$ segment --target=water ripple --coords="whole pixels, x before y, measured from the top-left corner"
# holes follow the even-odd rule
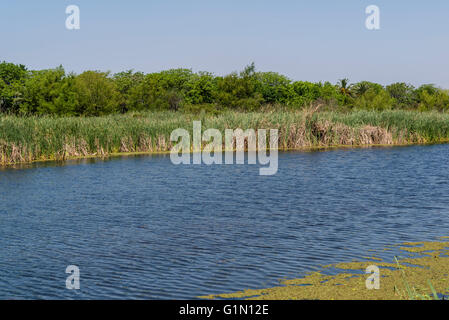
[[[391,258],[394,252],[380,250],[387,245],[410,241],[433,240],[448,233],[449,222],[449,145],[380,149],[340,150],[326,152],[288,153],[280,154],[278,175],[271,177],[260,177],[256,166],[174,166],[167,157],[131,157],[83,163],[69,163],[65,166],[44,164],[21,170],[0,170],[0,299],[181,299],[251,288],[257,289],[276,285],[280,279],[299,277],[326,264],[372,255],[371,249],[377,249],[380,257]],[[78,265],[81,273],[81,291],[70,291],[65,288],[67,265]]]

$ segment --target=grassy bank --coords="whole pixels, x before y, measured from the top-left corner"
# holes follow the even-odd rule
[[[170,139],[171,132],[178,128],[184,128],[191,132],[193,120],[202,120],[202,129],[215,128],[223,132],[226,128],[259,129],[279,129],[279,150],[340,146],[395,145],[444,142],[449,140],[449,114],[435,112],[395,111],[358,111],[349,113],[329,112],[314,112],[309,109],[299,111],[274,111],[247,113],[231,111],[217,115],[201,114],[189,114],[166,111],[162,112],[136,113],[98,117],[22,117],[7,115],[0,115],[0,164],[4,165],[46,160],[57,160],[93,156],[107,156],[112,154],[141,152],[150,153],[169,151],[172,146]]]
[[[440,242],[427,242],[405,243],[398,246],[404,257],[391,262],[385,262],[376,257],[367,258],[363,261],[356,261],[326,266],[322,269],[334,268],[340,271],[333,275],[328,275],[323,272],[313,272],[303,278],[283,281],[280,286],[261,290],[247,290],[229,294],[213,295],[201,298],[211,299],[220,298],[230,299],[281,300],[363,300],[431,300],[442,299],[438,294],[447,296],[449,289],[449,242],[442,242],[446,237],[442,237]],[[369,275],[364,272],[368,266],[377,266],[379,270],[379,289],[367,290],[366,281]]]

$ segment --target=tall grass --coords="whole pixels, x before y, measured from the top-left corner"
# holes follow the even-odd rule
[[[437,293],[430,280],[427,281],[429,288],[425,289],[417,288],[416,286],[410,285],[406,275],[405,268],[401,265],[395,256],[396,266],[397,264],[397,269],[401,271],[403,285],[405,289],[401,290],[395,285],[394,287],[395,291],[402,299],[411,300],[441,300]],[[422,291],[426,291],[431,292],[431,294],[427,293],[421,293]]]
[[[172,112],[133,113],[124,115],[113,115],[101,117],[20,117],[9,115],[0,115],[0,165],[41,160],[60,160],[77,157],[96,156],[104,156],[115,153],[132,152],[160,152],[169,151],[171,147],[170,134],[174,129],[184,128],[191,132],[193,120],[201,120],[203,129],[216,128],[222,132],[226,129],[279,129],[279,146],[280,150],[316,147],[387,144],[430,143],[449,140],[449,114],[433,112],[421,113],[410,111],[360,111],[349,113],[327,112],[315,112],[311,110],[301,111],[274,111],[247,113],[235,112],[225,112],[219,115],[197,114],[187,114]]]

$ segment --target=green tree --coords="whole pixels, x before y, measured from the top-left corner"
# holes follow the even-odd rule
[[[140,111],[145,110],[168,109],[168,102],[163,100],[167,92],[167,91],[161,84],[161,74],[155,73],[151,74],[147,74],[141,82],[130,90],[130,94],[129,101],[130,101],[129,108],[131,110],[135,110]]]
[[[263,97],[257,90],[258,81],[257,80],[254,63],[253,63],[248,66],[239,74],[234,72],[224,77],[218,77],[217,82],[217,90],[216,101],[221,105],[226,108],[246,110],[248,111],[255,110],[261,106],[263,102]]]
[[[387,86],[386,89],[388,93],[391,97],[395,99],[395,108],[415,108],[417,104],[417,96],[414,86],[404,83],[394,83]]]
[[[371,89],[378,93],[384,89],[382,85],[375,83],[367,81],[364,81],[353,84],[351,87],[351,90],[354,96],[361,96],[365,94],[367,91]]]
[[[116,112],[119,110],[119,92],[112,78],[110,78],[108,73],[106,73],[95,71],[87,71],[75,77],[75,82],[74,89],[77,95],[77,113],[83,115],[92,116],[96,116],[108,114]]]
[[[303,106],[317,100],[322,97],[322,85],[318,83],[314,83],[301,81],[297,81],[292,84],[292,89],[294,93],[293,97],[291,99],[291,104],[299,106]]]
[[[349,97],[353,96],[352,95],[351,86],[348,79],[346,78],[339,80],[337,85],[339,86],[339,89],[342,95]]]
[[[338,88],[339,88],[340,98],[339,100],[341,104],[351,106],[353,103],[353,97],[352,86],[347,78],[343,78],[345,79],[340,79],[337,84]]]
[[[287,105],[291,102],[293,94],[293,89],[291,85],[291,80],[284,76],[274,72],[260,72],[256,74],[257,82],[257,91],[263,96],[264,102],[269,103],[278,103],[287,104]]]
[[[379,111],[391,109],[395,101],[384,89],[378,91],[374,88],[369,88],[365,93],[358,97],[354,100],[354,104],[356,108],[368,110],[375,110]]]
[[[164,71],[157,73],[147,74],[139,84],[130,90],[130,110],[165,110],[169,109],[176,110],[181,106],[189,89],[189,83],[191,83],[194,75],[190,69],[173,69],[172,70]]]
[[[142,82],[144,78],[144,74],[140,72],[134,72],[135,71],[131,70],[114,74],[113,79],[119,93],[118,102],[119,106],[119,110],[122,114],[128,111],[131,104],[130,98],[132,89],[138,86]]]
[[[187,85],[194,75],[191,69],[185,69],[179,68],[181,69],[172,69],[165,71],[159,73],[160,77],[159,79],[160,83],[159,84],[163,89],[168,90],[175,90],[185,95],[186,88],[187,90]]]
[[[75,101],[75,94],[73,90],[73,76],[67,77],[66,76],[64,68],[61,66],[54,69],[32,71],[30,76],[25,80],[22,95],[22,101],[20,105],[20,113],[25,114],[61,114],[73,115],[76,102]]]
[[[21,93],[22,92],[25,79],[28,77],[28,71],[24,65],[17,65],[12,63],[2,62],[0,64],[0,112],[17,112],[20,104],[22,100]]]
[[[214,102],[214,97],[216,93],[217,87],[216,79],[211,73],[205,72],[199,72],[198,74],[194,74],[190,79],[186,85],[186,90],[185,99],[188,104],[210,104]]]
[[[449,94],[448,90],[444,90],[436,87],[433,85],[423,85],[416,90],[418,97],[418,110],[423,111],[433,110],[444,111],[449,109]]]

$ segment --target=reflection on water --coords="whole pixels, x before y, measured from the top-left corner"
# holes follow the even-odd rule
[[[90,159],[70,161],[65,163],[45,162],[0,170],[0,298],[112,298],[147,299],[192,298],[213,293],[231,292],[246,288],[263,288],[273,286],[282,278],[296,278],[323,265],[373,254],[371,249],[381,249],[390,244],[412,241],[431,240],[447,234],[449,227],[449,144],[400,148],[352,149],[323,152],[285,153],[279,155],[279,170],[276,176],[259,176],[258,166],[251,165],[191,166],[173,166],[168,156],[146,156],[114,158],[108,160]],[[77,292],[65,289],[65,270],[68,265],[78,265],[81,273],[81,289]],[[391,251],[379,251],[379,257],[391,257]]]

